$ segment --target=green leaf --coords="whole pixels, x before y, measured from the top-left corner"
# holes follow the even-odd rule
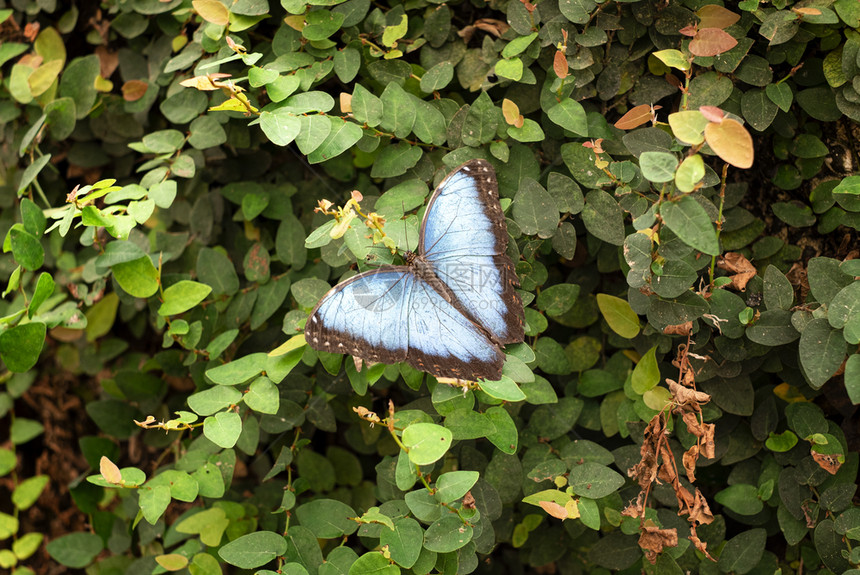
[[[370,551],[360,556],[349,568],[349,575],[400,575],[400,568],[396,565],[391,563],[381,552],[375,551]]]
[[[656,357],[656,353],[657,347],[655,346],[643,355],[633,370],[631,384],[633,391],[638,394],[642,394],[658,385],[660,381],[660,373]]]
[[[791,430],[786,430],[779,434],[772,432],[770,433],[768,439],[764,442],[767,448],[772,451],[781,453],[789,451],[797,444],[798,440],[797,436]]]
[[[353,92],[351,104],[354,117],[360,122],[364,123],[371,127],[376,127],[384,120],[383,101],[360,84],[356,83]]]
[[[604,465],[591,461],[586,461],[572,467],[570,471],[569,482],[575,493],[586,498],[599,499],[616,491],[624,484],[625,480],[619,473]]]
[[[351,519],[356,516],[355,509],[339,501],[331,499],[318,499],[301,505],[295,509],[295,513],[300,523],[312,531],[318,539],[331,539],[349,535],[356,531],[360,525]]]
[[[758,498],[758,489],[756,486],[747,484],[734,484],[715,494],[714,498],[720,504],[741,515],[755,515],[762,511],[764,506],[762,501]]]
[[[450,503],[464,496],[475,484],[480,476],[478,472],[474,471],[453,471],[442,474],[438,477],[435,488],[436,490],[434,495],[441,503]]]
[[[234,295],[240,288],[239,279],[232,261],[221,251],[205,247],[198,252],[196,263],[197,278],[203,283],[211,287],[214,294]]]
[[[16,485],[12,493],[11,500],[18,510],[25,510],[32,506],[38,499],[49,481],[49,477],[45,475],[37,475],[27,478]]]
[[[848,359],[846,363],[844,377],[847,393],[849,398],[854,405],[860,404],[860,354],[854,352]]]
[[[15,225],[9,232],[10,247],[14,258],[21,266],[27,270],[32,271],[38,270],[42,265],[44,261],[44,250],[38,238],[28,232],[21,226]]]
[[[622,245],[625,237],[624,224],[624,216],[616,200],[604,190],[591,190],[586,196],[586,203],[582,212],[583,223],[588,231],[597,238],[613,245]]]
[[[112,274],[121,288],[131,296],[139,298],[149,298],[158,291],[158,271],[147,254],[137,259],[116,264],[111,267]]]
[[[521,231],[527,235],[536,235],[541,238],[548,238],[552,236],[558,226],[558,211],[553,198],[540,184],[529,178],[525,178],[514,200],[512,214],[514,219],[520,227]]]
[[[531,142],[538,142],[543,141],[546,137],[540,125],[534,120],[526,118],[522,127],[508,127],[507,130],[510,137],[520,142],[526,143]]]
[[[676,156],[667,152],[649,151],[644,151],[639,157],[641,173],[644,178],[652,182],[659,183],[669,182],[675,179],[675,172],[678,165],[678,160]]]
[[[256,379],[251,383],[247,392],[244,396],[245,403],[251,409],[260,413],[273,414],[277,414],[279,407],[279,394],[278,389],[268,377],[262,376]]]
[[[176,531],[180,533],[193,534],[199,534],[201,543],[213,547],[220,545],[221,540],[224,532],[230,523],[224,510],[220,508],[210,508],[198,512],[183,519],[176,525]]]
[[[320,147],[327,138],[332,130],[333,125],[328,116],[318,115],[301,116],[301,128],[299,133],[296,137],[295,142],[301,153],[308,155],[312,153]]]
[[[63,72],[59,85],[59,93],[61,97],[69,97],[74,101],[77,119],[82,119],[88,116],[95,102],[97,95],[95,81],[100,71],[100,62],[97,55],[93,54],[85,57],[76,58],[69,63]]]
[[[192,309],[206,298],[213,289],[209,286],[201,283],[188,280],[181,280],[164,290],[163,297],[164,301],[161,305],[158,311],[158,315],[165,316],[176,315]]]
[[[632,309],[627,301],[617,297],[604,294],[597,294],[597,304],[604,318],[607,322],[612,330],[620,336],[626,339],[631,339],[638,335],[640,328],[639,317]]]
[[[740,575],[744,575],[753,569],[759,562],[764,551],[767,534],[765,529],[757,528],[738,534],[727,542],[719,557],[718,566],[721,571],[725,573],[731,572]]]
[[[401,440],[408,450],[410,460],[417,465],[429,465],[441,458],[447,451],[450,446],[453,437],[451,431],[439,425],[428,423],[413,423],[404,429]]]
[[[860,281],[855,281],[840,290],[833,298],[828,308],[827,318],[831,326],[836,329],[840,329],[846,326],[848,323],[860,321]]]
[[[552,286],[541,291],[537,299],[537,307],[550,316],[561,316],[570,310],[576,302],[580,291],[580,285],[563,283]]]
[[[462,142],[468,146],[477,147],[489,142],[495,138],[500,114],[498,109],[494,105],[487,92],[482,91],[470,107],[462,126]]]
[[[23,373],[31,369],[37,362],[42,350],[47,330],[47,326],[39,321],[26,324],[18,325],[0,333],[0,356],[10,372],[17,373]]]
[[[421,78],[420,83],[420,87],[423,92],[428,93],[443,89],[450,83],[453,78],[454,72],[454,67],[451,62],[445,60],[431,67]]]
[[[380,97],[384,112],[381,124],[386,131],[393,132],[397,138],[405,138],[411,133],[416,117],[416,108],[413,100],[407,92],[397,83],[388,84]]]
[[[21,179],[18,185],[18,196],[21,196],[35,179],[41,171],[49,162],[51,158],[51,154],[44,154],[28,165],[21,176]],[[41,232],[37,232],[26,225],[26,218],[25,220],[25,227],[29,233],[40,237]],[[24,207],[24,202],[27,201],[35,207],[34,203],[28,199],[22,199],[21,209],[23,213]],[[42,228],[42,232],[44,231],[44,222]],[[44,221],[44,215],[41,219]],[[41,209],[39,213],[41,216]]]
[[[692,145],[698,145],[704,142],[704,130],[708,123],[708,119],[698,110],[688,110],[673,113],[668,116],[668,121],[673,133],[678,140],[684,143]]]
[[[741,108],[744,119],[757,131],[764,131],[770,126],[776,117],[779,108],[771,99],[767,94],[765,90],[759,90],[753,89],[744,93],[741,99]]]
[[[832,329],[828,323],[828,319],[818,318],[809,322],[802,331],[798,350],[802,366],[811,386],[816,390],[827,382],[841,365],[845,357],[846,351],[846,345],[841,331]]]
[[[713,224],[704,208],[691,196],[685,196],[676,202],[666,202],[661,205],[660,212],[666,225],[686,244],[708,255],[719,255],[719,244]]]
[[[279,146],[287,146],[295,140],[301,130],[302,123],[299,117],[293,114],[285,108],[279,108],[273,112],[263,111],[260,116],[260,124],[261,128],[270,141]]]
[[[519,58],[513,58],[509,59],[501,59],[496,62],[494,70],[495,73],[499,78],[511,80],[517,82],[522,79],[524,66],[522,60]]]
[[[411,568],[417,561],[423,548],[423,530],[418,522],[410,517],[404,517],[394,521],[394,529],[382,529],[380,536],[380,545],[387,546],[392,559],[403,568]]]
[[[856,212],[860,211],[860,176],[848,176],[842,180],[832,191],[833,197],[839,204],[840,206],[849,211]]]
[[[652,55],[668,66],[682,71],[690,69],[691,65],[685,56],[681,51],[674,49],[665,49],[653,53]]]
[[[324,40],[335,33],[340,29],[345,17],[343,13],[326,10],[315,10],[306,14],[305,19],[305,24],[302,30],[302,36],[310,41],[319,41]]]
[[[793,99],[793,93],[790,86],[787,84],[772,83],[765,86],[765,92],[769,99],[775,104],[784,112],[789,112]]]
[[[37,421],[23,417],[17,417],[9,427],[9,438],[14,445],[19,445],[40,436],[45,430],[44,426]]]
[[[51,541],[47,544],[46,549],[50,556],[60,564],[73,569],[82,569],[91,563],[104,547],[101,536],[92,533],[81,532],[64,535]]]
[[[499,381],[481,381],[479,385],[482,390],[490,396],[500,400],[512,402],[522,401],[526,398],[525,394],[520,389],[512,379],[503,375]]]
[[[150,524],[154,525],[166,510],[171,500],[170,489],[167,485],[158,485],[151,487],[145,485],[138,490],[139,494],[139,505],[144,517]]]
[[[415,166],[422,157],[423,153],[420,147],[411,145],[403,140],[395,144],[391,144],[385,147],[374,162],[371,172],[371,177],[378,178],[392,178],[403,174]]]
[[[682,161],[675,174],[674,178],[676,187],[682,192],[687,193],[692,192],[705,176],[705,171],[704,162],[700,154],[695,154],[686,158]]]
[[[287,543],[283,536],[270,531],[261,531],[247,534],[237,538],[218,550],[218,555],[229,564],[244,569],[253,569],[263,566],[277,557],[284,555],[287,551]]]
[[[323,142],[312,152],[308,154],[308,160],[311,164],[323,162],[339,155],[349,149],[359,141],[363,135],[362,129],[357,124],[333,116],[329,116],[331,124],[331,130]]]
[[[470,525],[466,524],[455,514],[447,514],[434,522],[428,527],[424,535],[424,547],[429,550],[438,553],[448,553],[461,548],[471,541],[473,533],[473,529]]]
[[[839,261],[831,258],[821,257],[816,257],[809,260],[807,272],[810,289],[817,302],[829,305],[838,292],[853,281],[853,278],[841,270]]]
[[[223,448],[232,448],[237,442],[242,430],[242,420],[238,413],[231,411],[217,413],[213,416],[205,417],[203,429],[204,434],[210,441]]]
[[[233,387],[223,386],[216,386],[211,388],[198,392],[189,396],[187,400],[188,405],[193,411],[199,415],[206,416],[214,414],[237,403],[242,400],[243,396],[242,392]]]
[[[764,285],[763,290],[764,300],[768,310],[779,309],[788,311],[794,303],[794,291],[792,285],[785,275],[781,272],[773,265],[769,265],[764,274]]]

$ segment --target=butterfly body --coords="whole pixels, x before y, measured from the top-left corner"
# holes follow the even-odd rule
[[[402,361],[438,377],[499,379],[504,361],[501,345],[523,341],[523,307],[515,288],[519,285],[511,261],[506,255],[507,233],[498,197],[497,184],[492,167],[484,160],[473,160],[457,169],[437,187],[429,202],[422,224],[417,253],[405,252],[406,266],[386,266],[354,276],[331,289],[320,301],[309,317],[305,330],[306,340],[314,349],[336,353],[348,353],[372,362],[396,363]]]

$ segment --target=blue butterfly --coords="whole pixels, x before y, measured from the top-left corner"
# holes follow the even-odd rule
[[[336,353],[347,353],[367,361],[390,363],[404,362],[435,376],[471,380],[500,378],[504,359],[502,344],[522,342],[524,335],[522,302],[515,289],[519,284],[510,258],[505,254],[508,240],[504,216],[499,202],[497,180],[492,166],[484,160],[472,160],[459,167],[440,183],[430,198],[421,226],[417,253],[405,252],[406,265],[386,265],[345,280],[330,290],[312,311],[305,328],[306,341],[313,349]]]

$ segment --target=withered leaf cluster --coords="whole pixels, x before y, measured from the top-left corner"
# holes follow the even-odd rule
[[[681,483],[677,464],[669,444],[669,433],[667,429],[668,411],[664,409],[651,420],[645,430],[638,463],[628,470],[628,475],[636,480],[641,488],[636,500],[623,511],[623,515],[641,518],[639,544],[652,565],[664,548],[677,546],[677,529],[661,529],[645,519],[645,510],[649,493],[654,482],[672,484],[679,508],[678,514],[687,516],[691,530],[690,539],[697,549],[713,560],[707,550],[707,544],[697,537],[696,529],[698,525],[712,523],[713,517],[707,501],[697,487],[693,493]],[[679,346],[678,356],[672,364],[680,369],[679,383],[670,379],[666,380],[673,397],[672,412],[679,415],[690,433],[698,439],[683,455],[682,461],[687,477],[691,483],[695,481],[696,464],[700,455],[710,459],[715,456],[714,425],[703,422],[701,405],[709,401],[711,396],[695,389],[695,375],[688,358],[688,344]]]

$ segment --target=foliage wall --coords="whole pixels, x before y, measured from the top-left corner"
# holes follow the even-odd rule
[[[19,575],[81,567],[94,574],[260,570],[301,575],[555,571],[561,573],[860,573],[860,509],[857,504],[860,311],[858,128],[860,117],[860,5],[854,0],[633,1],[557,0],[387,0],[107,0],[100,2],[0,1],[0,228],[4,298],[0,304],[0,566]],[[313,352],[300,335],[310,308],[337,281],[415,246],[426,197],[447,172],[471,158],[486,158],[495,166],[525,310],[527,341],[510,347],[502,380],[451,386],[402,365],[357,368],[349,357]]]

